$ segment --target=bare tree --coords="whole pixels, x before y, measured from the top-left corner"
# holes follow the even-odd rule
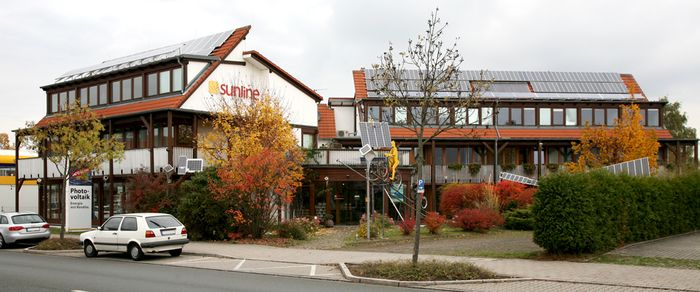
[[[460,85],[459,77],[460,73],[459,68],[463,60],[458,50],[456,41],[450,45],[446,45],[442,40],[447,23],[442,24],[436,9],[428,20],[428,27],[424,34],[419,35],[415,41],[409,39],[407,51],[400,51],[396,57],[392,44],[380,58],[379,64],[374,64],[370,79],[379,97],[383,99],[386,106],[396,107],[397,114],[405,114],[406,119],[396,123],[416,134],[417,143],[416,161],[417,165],[417,177],[422,178],[422,167],[424,159],[424,145],[442,133],[451,129],[469,127],[468,116],[473,113],[467,109],[477,101],[484,89],[486,82],[477,82],[465,87]],[[416,227],[412,263],[417,264],[420,242],[421,200],[416,193],[415,202]],[[472,131],[465,131],[464,135],[468,136]]]

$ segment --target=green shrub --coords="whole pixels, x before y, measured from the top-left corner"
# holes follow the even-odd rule
[[[690,231],[700,228],[700,173],[696,172],[687,175],[675,177],[632,177],[624,175],[614,175],[601,170],[579,174],[556,174],[545,177],[539,184],[539,191],[533,206],[535,243],[552,253],[586,253],[608,251],[623,244],[652,239]]]
[[[277,229],[279,237],[286,238],[290,238],[298,240],[306,240],[308,237],[306,230],[302,224],[297,224],[291,220],[283,222],[279,224]]]
[[[505,222],[504,227],[511,230],[533,230],[534,226],[534,220],[531,209],[527,208],[528,209],[513,209],[515,210],[505,212],[504,215]]]
[[[367,224],[366,220],[362,219],[361,219],[356,233],[358,238],[367,238]],[[378,221],[374,221],[370,223],[370,238],[377,238],[379,234],[379,230],[381,229],[381,225]]]
[[[226,212],[229,208],[226,203],[213,199],[212,195],[208,190],[208,183],[210,179],[216,179],[216,172],[210,168],[203,172],[197,173],[192,176],[190,180],[183,182],[178,190],[180,198],[180,202],[177,207],[177,217],[187,228],[189,237],[194,240],[222,240],[227,238],[229,233],[233,231],[230,217]]]
[[[366,262],[355,265],[349,265],[348,267],[355,276],[378,278],[406,281],[428,281],[451,280],[464,280],[485,279],[500,278],[497,274],[476,266],[470,263],[432,260],[424,260],[420,261],[414,266],[411,261],[405,260],[404,261],[372,262]]]

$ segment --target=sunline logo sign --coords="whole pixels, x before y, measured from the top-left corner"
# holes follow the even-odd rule
[[[256,89],[243,86],[243,85],[239,86],[232,84],[221,84],[217,81],[210,80],[208,84],[209,93],[213,95],[224,95],[234,97],[250,98],[254,100],[260,96],[260,90]]]

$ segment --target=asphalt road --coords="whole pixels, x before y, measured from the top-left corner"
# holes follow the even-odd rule
[[[163,266],[103,258],[92,259],[29,254],[5,250],[0,252],[0,291],[87,291],[91,292],[102,291],[166,291],[170,292],[181,291],[331,291],[426,291],[422,290],[370,285],[336,281],[287,277],[236,272],[229,272],[170,266]]]

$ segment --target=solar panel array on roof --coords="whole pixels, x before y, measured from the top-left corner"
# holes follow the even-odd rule
[[[605,169],[614,174],[626,174],[632,176],[651,176],[649,161],[648,157],[638,159],[629,161],[611,165],[603,167]]]
[[[391,148],[391,136],[389,132],[389,126],[387,122],[360,122],[359,124],[361,140],[362,145],[366,145],[368,144],[374,149],[382,149]]]
[[[454,85],[445,86],[439,90],[438,95],[450,96],[457,92],[468,92],[480,81],[491,83],[491,88],[488,92],[505,93],[516,93],[524,98],[531,98],[526,95],[531,93],[586,94],[579,99],[599,99],[606,96],[593,96],[587,94],[619,94],[625,98],[629,98],[629,91],[619,73],[579,72],[553,72],[531,71],[483,71],[469,70],[459,72],[456,77]],[[420,92],[420,81],[423,77],[420,70],[405,70],[402,75],[405,79],[401,86],[404,91],[408,91],[410,96],[413,92]],[[381,77],[379,69],[365,69],[366,84],[369,96],[378,96],[379,86],[372,79]],[[398,87],[392,83],[391,90],[397,91]],[[565,96],[561,99],[571,99]],[[494,97],[500,97],[497,93]],[[532,87],[531,91],[528,83]]]
[[[153,63],[166,59],[183,55],[191,55],[208,56],[215,48],[219,46],[232,34],[233,30],[227,31],[176,44],[156,49],[146,51],[115,59],[105,61],[99,64],[75,70],[65,73],[56,79],[55,83],[59,83],[69,81],[95,76],[107,73]]]

